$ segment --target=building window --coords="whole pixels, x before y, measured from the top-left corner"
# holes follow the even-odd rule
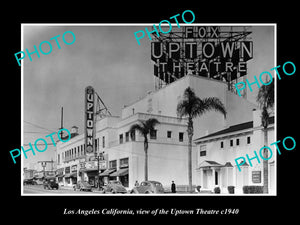
[[[134,130],[130,133],[131,139],[133,141],[135,141],[135,130]]]
[[[220,143],[220,148],[224,148],[224,142],[222,140]]]
[[[105,148],[105,136],[102,136],[102,148]]]
[[[65,174],[71,173],[70,172],[70,167],[65,167]]]
[[[183,142],[184,134],[183,132],[179,132],[179,142]]]
[[[122,144],[123,142],[123,134],[120,134],[119,137],[119,143]]]
[[[171,138],[172,131],[171,133],[171,131],[167,131],[167,138]]]
[[[58,154],[58,164],[60,164],[60,154]]]
[[[128,158],[122,158],[124,159],[120,159],[120,168],[128,167]]]
[[[129,132],[126,132],[125,135],[125,141],[128,142],[129,140]]]
[[[251,142],[250,136],[248,136],[247,139],[247,144],[250,144]]]
[[[236,139],[236,144],[238,147],[239,143],[239,139]]]
[[[150,139],[156,139],[157,137],[157,130],[151,130],[150,133]]]
[[[109,161],[109,168],[112,169],[117,168],[117,160],[111,160],[113,161]]]
[[[230,140],[230,147],[234,146],[233,145],[233,140]]]
[[[201,145],[200,148],[200,158],[202,156],[206,156],[206,145]]]

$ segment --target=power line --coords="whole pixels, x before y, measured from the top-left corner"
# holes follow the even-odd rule
[[[47,143],[47,145],[55,145],[52,143]],[[22,146],[29,146],[29,144],[25,144]],[[44,144],[35,144],[38,145],[46,145]]]
[[[33,133],[46,134],[50,134],[48,132],[44,132],[30,131],[25,131],[22,133],[28,133],[28,134]]]
[[[57,132],[40,126],[30,122],[24,120],[24,122],[31,125],[41,129],[47,130],[51,132]]]

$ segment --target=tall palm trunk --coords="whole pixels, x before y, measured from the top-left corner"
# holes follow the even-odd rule
[[[145,156],[144,171],[145,181],[148,181],[148,141],[147,136],[144,136],[144,146]]]
[[[263,160],[263,193],[268,193],[268,162],[267,160]],[[264,135],[264,147],[268,146],[268,135],[267,128],[265,128],[263,129]],[[263,155],[264,158],[268,158],[268,151],[265,147],[264,149],[263,153],[264,157]]]
[[[192,146],[193,128],[193,123],[192,118],[193,117],[189,116],[188,121],[188,126],[187,130],[188,136],[188,180],[189,186],[188,190],[191,194],[193,192],[192,187]]]

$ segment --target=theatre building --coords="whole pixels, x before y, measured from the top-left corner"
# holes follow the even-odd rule
[[[77,128],[72,128],[73,137],[67,142],[58,142],[56,151],[57,175],[60,185],[71,186],[80,180],[84,180],[95,186],[102,185],[110,180],[120,180],[126,188],[132,188],[137,180],[139,183],[144,180],[144,138],[137,132],[130,136],[129,130],[132,125],[150,118],[155,118],[160,122],[149,136],[148,161],[148,179],[161,182],[164,187],[169,187],[173,180],[179,188],[188,185],[188,169],[187,148],[188,144],[187,131],[187,120],[177,118],[176,106],[182,98],[185,89],[190,86],[199,98],[216,97],[222,101],[227,111],[226,119],[221,113],[211,111],[194,120],[194,133],[195,143],[193,143],[192,160],[193,185],[201,185],[203,189],[213,190],[214,186],[220,186],[225,194],[228,185],[236,186],[236,193],[239,193],[243,185],[248,185],[252,184],[261,185],[263,175],[256,171],[262,171],[262,163],[251,167],[245,163],[241,173],[237,170],[233,160],[237,157],[244,156],[247,152],[250,156],[253,150],[259,150],[263,145],[263,134],[261,129],[259,111],[256,105],[228,90],[227,82],[193,75],[187,75],[162,88],[148,94],[139,100],[124,107],[121,111],[120,116],[107,116],[101,119],[97,117],[95,129],[95,143],[96,157],[86,158],[84,134],[77,134]],[[274,190],[274,162],[270,159],[269,164],[270,169],[269,178],[270,189]],[[270,125],[269,140],[271,144],[274,140],[274,122]]]
[[[263,161],[260,157],[260,164],[255,157],[254,151],[258,152],[264,145],[263,132],[261,124],[260,110],[253,110],[253,120],[246,122],[233,125],[226,128],[194,140],[197,146],[197,166],[196,171],[197,183],[200,183],[203,189],[212,190],[216,187],[221,187],[221,193],[228,193],[227,186],[235,186],[235,193],[242,194],[243,192],[242,188],[246,185],[256,185],[263,186]],[[276,164],[275,153],[273,156],[268,162],[268,174],[269,194],[276,194],[276,169],[275,162]],[[273,116],[269,118],[268,137],[269,144],[274,142],[274,118]],[[246,157],[247,153],[251,159],[251,164],[247,160],[241,167],[241,171],[240,172],[234,160],[239,157]],[[273,148],[273,153],[276,152]]]

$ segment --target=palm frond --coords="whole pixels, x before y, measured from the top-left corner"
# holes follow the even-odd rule
[[[203,104],[204,111],[214,110],[218,112],[221,112],[224,116],[226,119],[226,115],[227,113],[225,107],[219,98],[213,97],[209,97],[207,98],[206,98],[202,100]]]
[[[157,119],[153,118],[151,118],[145,121],[145,127],[150,131],[154,130],[154,127],[158,124],[160,123]]]
[[[274,104],[274,96],[275,98],[274,91],[274,82],[272,82],[272,83],[266,86],[267,85],[263,85],[259,90],[256,100],[258,103],[260,108],[267,107],[265,108],[269,109],[273,108]]]
[[[185,91],[183,100],[180,101],[177,106],[177,113],[178,117],[182,118],[184,116],[188,116],[192,118],[194,118],[203,114],[207,111],[212,110],[218,111],[222,113],[225,117],[227,113],[225,107],[221,101],[217,98],[216,97],[212,97],[206,98],[202,100],[198,97],[197,97],[193,91],[189,86]]]
[[[183,100],[180,101],[177,106],[177,114],[179,118],[182,118],[184,116],[189,116],[194,117],[197,112],[198,111],[201,104],[201,99],[195,95],[194,90],[189,87],[185,89],[183,97]]]
[[[145,136],[152,130],[154,130],[154,127],[158,124],[160,123],[157,119],[153,118],[151,118],[145,121],[140,121],[140,123],[134,124],[131,126],[129,130],[130,134],[132,134],[136,129],[141,135]]]
[[[135,124],[134,124],[130,127],[129,132],[131,135],[135,132],[136,129],[141,135],[147,135],[147,132],[145,128],[142,124],[137,124],[139,123]]]

